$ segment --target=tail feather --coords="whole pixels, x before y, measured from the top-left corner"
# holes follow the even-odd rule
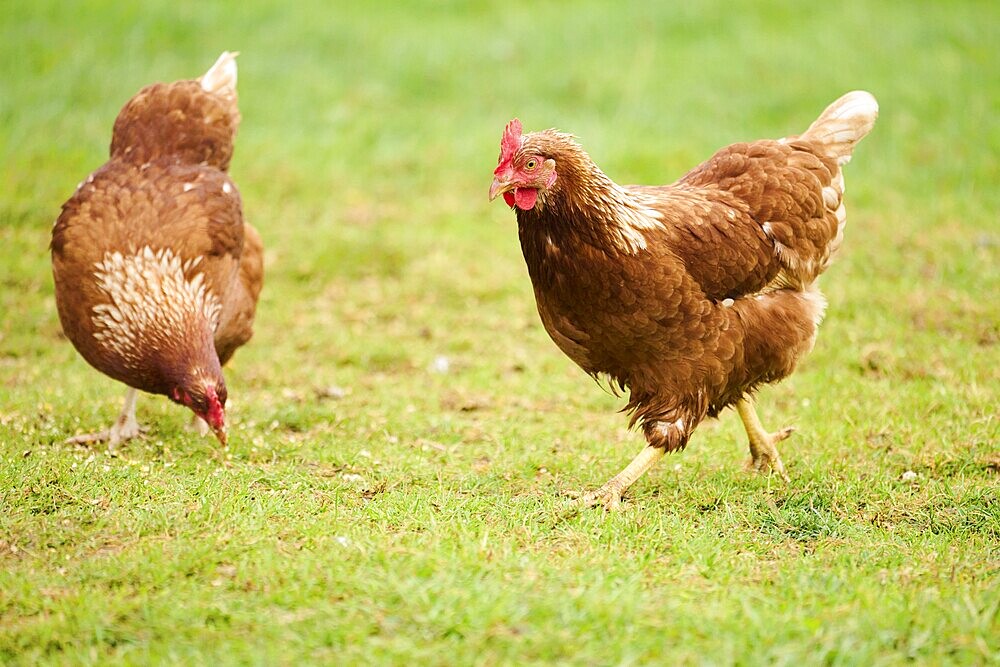
[[[235,100],[237,83],[237,70],[236,57],[240,53],[226,51],[221,54],[213,66],[199,79],[202,89],[208,92],[217,94],[227,99]]]
[[[799,138],[819,145],[825,154],[837,160],[840,165],[849,161],[855,145],[872,130],[878,115],[878,104],[874,96],[865,91],[851,91],[832,103]]]

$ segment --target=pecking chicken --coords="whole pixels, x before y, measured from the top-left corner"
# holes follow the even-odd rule
[[[54,225],[51,246],[56,303],[63,330],[85,360],[101,372],[128,386],[124,409],[108,430],[71,438],[69,442],[109,441],[109,448],[140,433],[135,414],[136,390],[165,395],[192,410],[200,430],[210,428],[224,445],[227,391],[221,368],[249,338],[263,278],[263,246],[256,229],[244,222],[240,194],[227,173],[238,123],[236,54],[225,52],[202,78],[144,87],[123,107],[114,124],[109,160],[80,184]]]
[[[572,136],[552,130],[524,134],[517,118],[506,126],[489,199],[501,195],[516,212],[520,241],[543,326],[560,349],[592,377],[607,377],[614,387],[629,391],[630,426],[639,422],[648,444],[627,467],[597,490],[581,495],[581,504],[618,508],[625,491],[667,452],[683,449],[700,421],[734,405],[748,434],[752,469],[788,477],[776,447],[793,429],[768,433],[757,418],[752,395],[762,385],[787,377],[812,346],[827,303],[815,284],[841,244],[845,222],[843,167],[857,143],[872,129],[878,113],[877,101],[868,92],[854,91],[833,102],[802,135],[730,145],[669,186],[619,186],[603,173]]]

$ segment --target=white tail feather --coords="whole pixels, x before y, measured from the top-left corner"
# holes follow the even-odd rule
[[[831,104],[807,130],[800,138],[823,146],[827,155],[836,159],[840,165],[849,161],[855,144],[871,131],[878,116],[878,103],[872,95],[865,91],[853,91],[846,94]]]
[[[237,70],[236,57],[239,53],[226,51],[221,54],[215,63],[199,80],[203,90],[229,98],[235,97],[237,84]]]

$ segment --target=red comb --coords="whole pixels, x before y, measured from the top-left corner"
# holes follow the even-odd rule
[[[522,134],[522,124],[516,117],[506,125],[501,142],[501,153],[498,168],[507,166],[513,158],[520,146]]]
[[[224,404],[223,406],[214,387],[210,385],[206,387],[206,397],[209,405],[205,417],[210,426],[215,429],[224,427],[225,419]]]

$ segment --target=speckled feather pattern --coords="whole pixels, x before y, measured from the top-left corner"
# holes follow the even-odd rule
[[[124,106],[115,123],[109,161],[88,177],[65,204],[53,230],[51,246],[57,306],[63,329],[83,357],[100,371],[135,388],[154,393],[167,393],[179,377],[194,369],[215,370],[251,337],[254,314],[263,276],[263,250],[258,233],[244,221],[240,193],[227,174],[239,118],[234,91],[228,96],[210,94],[194,80],[147,86]]]
[[[828,266],[842,239],[844,224],[842,154],[872,127],[876,107],[865,107],[870,122],[855,124],[861,135],[851,138],[838,129],[836,145],[824,143],[824,126],[815,124],[802,137],[730,145],[669,186],[619,186],[604,174],[571,136],[550,130],[523,136],[520,153],[555,160],[558,178],[530,210],[517,210],[520,240],[543,326],[562,351],[587,372],[629,391],[628,411],[642,426],[650,443],[672,450],[684,447],[695,426],[761,385],[787,377],[812,346],[826,305],[814,282]]]
[[[170,346],[172,340],[188,335],[191,321],[205,322],[214,333],[218,324],[221,307],[219,300],[208,288],[203,273],[195,271],[202,257],[181,261],[169,247],[154,251],[147,245],[134,254],[124,255],[117,251],[105,253],[103,261],[97,263],[94,275],[98,288],[107,295],[109,301],[93,306],[94,339],[105,349],[106,354],[117,356],[123,360],[125,368],[132,372],[141,372],[143,356],[137,352],[144,349],[157,350]]]

